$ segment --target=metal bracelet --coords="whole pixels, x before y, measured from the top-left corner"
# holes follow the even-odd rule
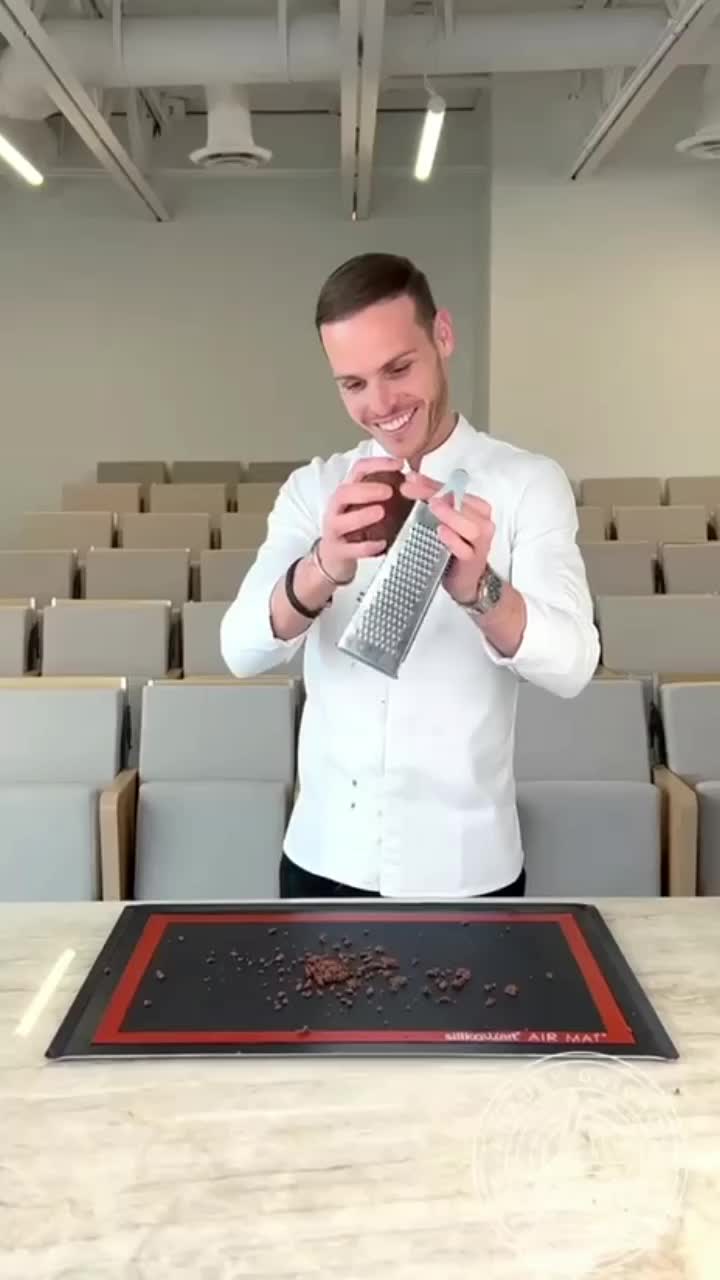
[[[353,580],[352,578],[344,580],[337,579],[330,574],[323,565],[319,553],[319,546],[321,539],[317,538],[313,544],[311,550],[311,558],[319,571],[327,581],[335,587],[347,585]]]

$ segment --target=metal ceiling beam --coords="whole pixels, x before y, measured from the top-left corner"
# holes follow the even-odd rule
[[[360,101],[358,142],[356,210],[358,219],[368,218],[370,204],[374,147],[376,131],[378,101],[381,83],[386,0],[366,0],[361,30],[362,50],[359,93]]]
[[[360,0],[340,0],[339,50],[340,54],[340,86],[341,108],[340,126],[341,158],[341,187],[343,212],[349,219],[355,215],[355,200],[359,95]]]
[[[613,101],[604,112],[586,139],[570,174],[572,181],[587,176],[595,171],[637,117],[646,107],[675,69],[685,60],[689,46],[696,43],[720,15],[720,0],[692,0],[679,16],[669,21],[661,39],[649,55],[628,78]]]
[[[26,0],[0,0],[0,32],[33,69],[48,94],[107,172],[131,195],[138,204],[158,222],[170,221],[170,215],[158,196],[129,156],[83,86],[34,15]]]

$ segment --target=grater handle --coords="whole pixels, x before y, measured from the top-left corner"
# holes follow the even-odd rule
[[[452,472],[447,482],[439,491],[437,496],[442,497],[452,493],[454,499],[455,511],[460,510],[467,488],[469,481],[469,472],[459,467]]]

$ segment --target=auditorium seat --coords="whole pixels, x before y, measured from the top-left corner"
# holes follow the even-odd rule
[[[296,692],[292,681],[258,684],[240,682],[216,684],[149,684],[144,691],[137,825],[135,895],[137,899],[172,900],[275,898],[279,892],[279,865],[295,779]]]
[[[178,483],[166,485],[152,485],[150,492],[150,512],[203,512],[217,518],[228,509],[228,498],[227,487],[221,483],[182,484]]]
[[[720,895],[720,717],[720,684],[709,682],[687,683],[663,683],[660,689],[660,702],[664,727],[668,766],[681,784],[691,788],[695,803],[695,830],[698,857],[697,868],[698,892],[702,895]],[[688,826],[692,825],[693,815],[691,808],[687,817]]]
[[[609,515],[613,507],[619,505],[659,505],[662,501],[663,486],[660,477],[598,477],[584,479],[581,484],[581,505],[586,506],[595,506],[604,508]]]
[[[242,581],[255,560],[257,554],[255,549],[224,549],[205,551],[201,554],[199,575],[200,589],[199,594],[201,601],[222,601],[229,602],[235,599]]]
[[[90,547],[110,548],[113,544],[115,517],[111,511],[63,511],[59,512],[29,512],[24,515],[18,544],[24,549],[54,549],[75,550],[82,561]]]
[[[26,604],[5,604],[0,602],[0,677],[13,677],[25,675],[31,669],[33,657],[31,645],[35,624],[35,610]]]
[[[518,807],[527,871],[528,896],[656,896],[661,890],[661,794],[653,784],[644,689],[640,680],[594,680],[576,699],[560,700],[531,684],[520,684],[515,756]]]
[[[704,505],[709,519],[720,502],[720,476],[706,475],[708,476],[677,476],[668,478],[667,483],[668,503],[672,505]]]
[[[578,524],[578,533],[577,537],[579,542],[598,542],[606,539],[608,530],[607,509],[602,507],[579,506],[577,510]]]
[[[150,678],[178,676],[179,672],[172,668],[172,621],[170,607],[165,601],[77,601],[59,602],[43,611],[42,676],[91,676],[122,677],[127,680],[129,713],[128,765],[135,766],[138,757],[142,687]]]
[[[105,600],[126,599],[169,601],[174,608],[179,608],[190,597],[190,556],[188,550],[177,548],[151,549],[135,549],[118,548],[109,550],[91,549],[88,553],[86,568],[86,599]]]
[[[171,463],[170,476],[172,484],[216,484],[220,483],[226,485],[226,494],[228,501],[232,500],[234,489],[244,478],[244,467],[241,461],[193,460],[179,460]]]
[[[119,523],[119,545],[127,549],[149,549],[176,548],[189,550],[191,560],[199,562],[201,552],[211,547],[211,533],[210,516],[206,513],[168,513],[127,514],[121,517]]]
[[[0,598],[34,598],[39,609],[55,598],[72,598],[75,592],[77,568],[77,559],[73,551],[66,550],[10,550],[0,552]]]
[[[235,493],[236,495],[237,509],[239,513],[261,513],[267,515],[274,507],[279,491],[282,486],[280,482],[254,483],[247,482],[237,486]]]
[[[653,543],[639,542],[585,542],[580,544],[580,550],[585,564],[590,590],[594,597],[601,595],[652,595],[655,590],[656,547]]]
[[[103,790],[117,783],[121,766],[124,692],[119,682],[107,687],[45,686],[42,681],[19,681],[0,684],[0,826],[0,901],[84,901],[97,899],[102,892],[101,873],[100,803]]]
[[[307,465],[307,461],[255,461],[247,464],[246,471],[247,481],[251,483],[284,482],[294,471],[303,466]]]
[[[240,511],[226,514],[221,518],[220,533],[220,544],[222,549],[241,549],[258,548],[266,539],[268,527],[268,513]]]
[[[62,507],[64,511],[120,512],[141,511],[141,487],[140,483],[117,483],[89,483],[85,484],[71,483],[64,484],[62,490]]]
[[[228,602],[213,601],[209,602],[192,602],[183,606],[182,616],[183,636],[183,670],[186,677],[224,677],[231,681],[235,679],[223,660],[220,648],[220,628],[222,620],[229,606]],[[302,647],[289,661],[268,669],[268,673],[277,676],[301,677],[303,669],[303,652]]]
[[[597,599],[597,616],[600,635],[603,667],[612,671],[637,674],[650,673],[685,675],[720,675],[720,596],[700,595],[656,595],[640,597],[604,596]]]
[[[658,545],[666,542],[675,543],[702,542],[707,541],[708,523],[705,509],[702,505],[665,507],[657,506],[628,506],[615,506],[612,513],[618,541],[650,541]]]
[[[662,563],[666,593],[671,594],[720,594],[720,542],[709,542],[702,544],[689,544],[681,545],[665,544],[662,548]]]
[[[116,461],[101,461],[97,463],[96,472],[97,481],[103,483],[129,482],[140,483],[144,489],[149,490],[149,486],[154,483],[165,483],[167,479],[167,469],[164,461],[154,460],[118,460]]]

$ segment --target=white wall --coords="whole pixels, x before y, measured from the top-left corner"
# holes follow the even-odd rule
[[[693,132],[700,74],[680,71],[594,177],[571,184],[566,175],[597,109],[590,82],[579,101],[572,100],[576,77],[500,77],[493,85],[493,142],[490,420],[494,433],[556,456],[574,477],[596,474],[683,474],[720,469],[720,166],[694,163],[673,154],[673,142]]]
[[[0,328],[2,464],[0,471],[0,543],[10,544],[22,510],[58,507],[62,480],[91,478],[96,458],[299,457],[351,447],[357,436],[338,400],[315,335],[312,318],[317,291],[328,272],[353,253],[375,248],[409,254],[426,270],[440,302],[455,311],[461,340],[454,371],[457,403],[467,412],[485,414],[487,399],[488,179],[477,163],[478,123],[470,113],[451,121],[446,158],[464,161],[454,172],[438,170],[438,182],[420,185],[407,175],[420,117],[391,117],[382,125],[373,219],[355,225],[341,217],[335,121],[305,122],[306,142],[314,144],[312,167],[274,177],[166,180],[161,185],[176,215],[172,223],[158,227],[136,215],[123,195],[102,178],[52,180],[42,192],[26,192],[0,182]],[[263,121],[257,139],[275,146],[271,122]],[[325,169],[318,162],[318,131],[327,135]]]

